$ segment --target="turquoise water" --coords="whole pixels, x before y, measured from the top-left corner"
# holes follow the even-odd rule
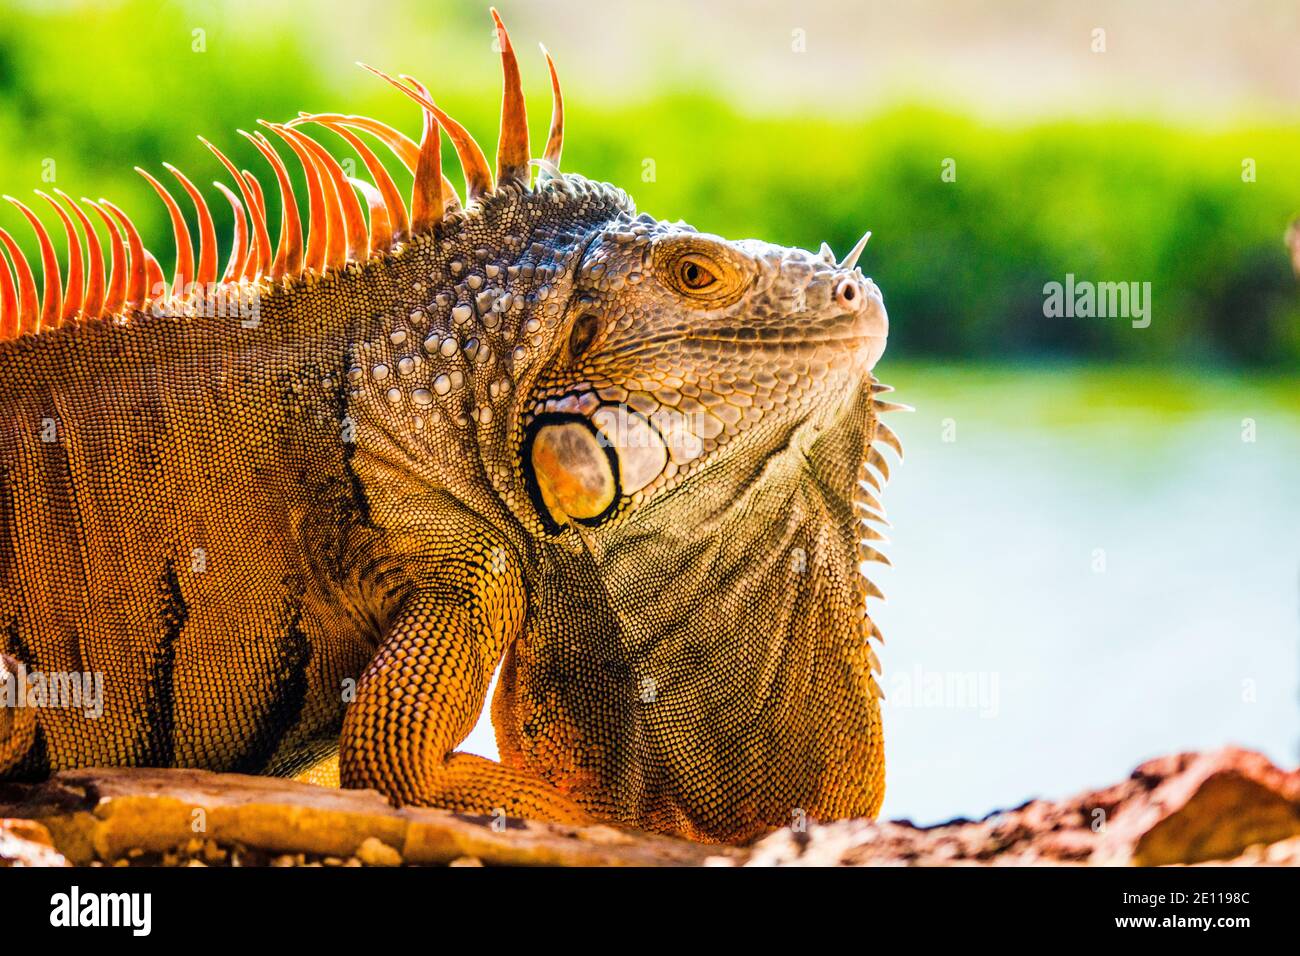
[[[907,451],[883,497],[891,521],[889,554],[895,565],[872,576],[889,597],[872,612],[882,629],[888,789],[883,815],[929,823],[960,815],[975,816],[1037,796],[1056,798],[1117,781],[1144,759],[1172,751],[1241,744],[1293,766],[1300,737],[1300,391],[1297,382],[1132,370],[936,367],[886,361],[877,371],[916,412],[889,416]],[[495,757],[490,724],[483,718],[464,748]]]
[[[1287,766],[1297,762],[1300,675],[1300,383],[1139,371],[891,368],[887,360],[878,371],[917,412],[890,416],[908,454],[886,489],[895,567],[879,576],[889,601],[875,614],[887,641],[883,654],[888,785],[884,815],[932,822],[958,815],[975,816],[1037,796],[1056,797],[1121,780],[1139,761],[1167,752],[1237,744],[1257,749]]]

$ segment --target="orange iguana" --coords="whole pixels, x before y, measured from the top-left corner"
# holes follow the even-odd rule
[[[793,819],[875,814],[883,796],[883,755],[867,597],[880,596],[860,570],[877,559],[881,441],[897,450],[871,370],[884,349],[888,322],[878,288],[855,267],[865,239],[843,260],[755,241],[731,242],[638,213],[622,190],[559,171],[564,109],[548,55],[555,105],[542,160],[532,160],[516,56],[497,17],[505,80],[495,177],[477,143],[414,79],[382,76],[423,108],[420,142],[374,119],[344,114],[305,115],[250,136],[278,180],[283,212],[274,245],[261,185],[208,143],[237,189],[216,184],[234,209],[235,242],[221,274],[212,218],[200,190],[167,165],[197,214],[197,249],[177,199],[145,171],[173,220],[178,257],[170,282],[117,205],[45,195],[67,234],[66,284],[51,237],[28,205],[10,199],[37,232],[44,294],[10,233],[0,230],[13,269],[0,257],[0,688],[0,779],[31,779],[64,768],[98,765],[176,766],[297,776],[377,789],[394,802],[576,822],[600,820],[715,841],[741,841]],[[492,708],[500,762],[455,751],[474,725],[497,666],[501,675]],[[372,180],[356,180],[307,132],[314,124],[342,137]],[[409,207],[368,142],[389,147],[414,176]],[[449,135],[465,173],[463,204],[439,166],[441,133]],[[276,140],[302,165],[308,189],[304,216]],[[103,698],[63,707],[82,679]]]

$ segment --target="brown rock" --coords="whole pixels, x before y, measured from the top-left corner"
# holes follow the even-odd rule
[[[907,822],[843,821],[772,833],[748,850],[709,846],[605,826],[578,828],[417,808],[394,809],[375,792],[335,790],[282,779],[179,770],[116,769],[63,772],[45,783],[0,790],[0,816],[20,818],[0,821],[0,864],[47,865],[85,864],[281,866],[464,865],[1069,865],[1202,863],[1300,865],[1300,771],[1284,772],[1257,753],[1231,748],[1211,753],[1170,755],[1142,764],[1122,783],[1057,802],[1034,800],[976,821],[962,819],[924,829]]]
[[[1140,865],[1156,865],[1230,859],[1255,844],[1270,844],[1300,835],[1300,771],[1284,772],[1257,753],[1231,748],[1211,753],[1158,759],[1142,765],[1133,774],[1160,780],[1143,802],[1117,819],[1114,832],[1120,851],[1130,850],[1133,863]]]
[[[572,828],[514,819],[505,821],[424,808],[395,808],[373,791],[331,789],[284,779],[177,769],[112,768],[65,771],[38,785],[6,787],[0,801],[0,814],[37,820],[47,828],[53,844],[73,863],[129,861],[133,852],[142,861],[189,848],[197,837],[215,848],[203,854],[206,862],[222,860],[229,847],[231,865],[311,865],[329,857],[372,863],[443,864],[468,856],[490,865],[699,865],[712,856],[734,857],[743,852],[606,827]]]
[[[401,854],[394,848],[375,837],[367,837],[357,849],[356,855],[363,863],[369,866],[383,866],[388,867],[401,866],[403,862]]]
[[[1283,772],[1260,754],[1235,748],[1208,753],[1171,755],[1141,764],[1125,782],[1057,803],[1036,800],[978,821],[961,820],[926,828],[896,823],[857,820],[810,826],[806,834],[782,830],[755,844],[747,865],[786,865],[1117,864],[1154,865],[1224,861],[1296,865],[1300,847],[1300,771]]]
[[[0,818],[0,867],[62,867],[70,865],[66,859],[54,849],[51,837],[46,828],[38,822],[27,819]]]

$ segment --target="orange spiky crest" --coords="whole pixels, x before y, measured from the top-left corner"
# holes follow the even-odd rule
[[[235,227],[226,268],[219,272],[219,248],[213,217],[201,190],[175,166],[161,163],[189,197],[197,222],[197,250],[178,199],[160,180],[141,167],[136,168],[165,206],[176,246],[176,260],[170,284],[127,212],[105,199],[75,201],[61,190],[52,190],[58,199],[37,190],[59,219],[68,245],[65,285],[53,241],[39,217],[26,204],[5,196],[34,230],[40,251],[43,293],[38,297],[34,271],[11,233],[0,227],[0,341],[95,320],[129,323],[136,312],[159,306],[181,315],[193,312],[197,300],[223,286],[301,281],[390,253],[418,237],[437,234],[438,226],[453,215],[475,215],[474,205],[506,186],[528,191],[534,163],[544,168],[538,184],[558,174],[563,134],[563,104],[555,64],[543,46],[553,94],[551,124],[543,156],[532,161],[518,58],[499,13],[491,9],[504,76],[495,178],[486,156],[468,130],[436,105],[428,88],[410,76],[396,77],[366,66],[421,107],[422,128],[419,142],[379,120],[345,113],[302,113],[285,123],[257,122],[287,144],[303,168],[307,185],[307,219],[302,219],[287,166],[265,134],[239,131],[271,166],[279,186],[280,225],[278,242],[271,243],[266,197],[255,175],[236,166],[214,143],[199,137],[234,182],[212,184],[230,203]],[[361,159],[372,182],[349,177],[331,153],[299,127],[313,122],[337,134]],[[409,204],[362,134],[382,142],[414,176]],[[442,167],[440,143],[444,131],[450,139],[464,172],[467,213]],[[108,236],[106,250],[86,209],[100,218]]]

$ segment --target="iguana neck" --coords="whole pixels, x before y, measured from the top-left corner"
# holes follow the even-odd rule
[[[554,360],[556,333],[570,303],[577,264],[592,237],[611,220],[630,218],[630,203],[620,191],[572,177],[527,194],[507,187],[469,214],[459,216],[391,256],[339,278],[337,286],[304,300],[306,308],[336,314],[347,323],[346,341],[341,349],[340,405],[355,440],[354,464],[373,507],[397,526],[416,527],[422,520],[421,498],[434,489],[498,528],[509,527],[520,544],[537,523],[518,470],[520,393],[530,393],[541,370]]]

